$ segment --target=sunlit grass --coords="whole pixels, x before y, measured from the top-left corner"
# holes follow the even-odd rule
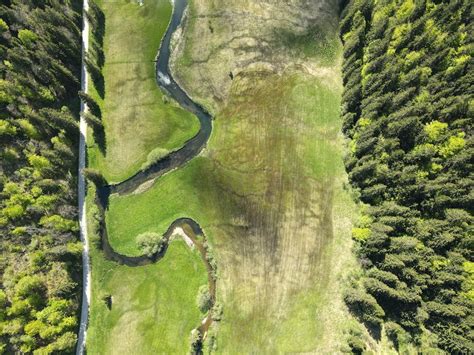
[[[159,263],[141,267],[132,268],[105,261],[100,251],[94,250],[92,254],[93,286],[93,296],[90,311],[91,316],[88,334],[87,350],[89,354],[127,354],[186,353],[189,349],[189,339],[191,331],[198,325],[203,317],[195,303],[199,287],[207,283],[207,276],[204,265],[198,252],[190,250],[182,240],[176,240],[171,243],[166,255]],[[112,310],[108,309],[104,300],[108,296],[112,296]]]
[[[101,102],[103,120],[106,134],[106,151],[104,155],[96,146],[89,150],[89,165],[100,169],[110,182],[118,182],[132,175],[143,165],[149,152],[158,147],[172,150],[180,147],[197,132],[199,127],[197,119],[192,115],[171,103],[164,102],[162,93],[156,84],[155,75],[155,60],[161,39],[167,27],[172,9],[169,0],[146,1],[142,7],[133,1],[120,2],[103,0],[98,2],[105,13],[106,23],[104,46],[105,54],[105,64],[103,71],[105,82],[105,99],[101,100],[96,93],[95,97]]]
[[[199,222],[215,247],[218,263],[220,299],[224,304],[224,320],[219,328],[219,349],[225,352],[238,348],[241,352],[262,351],[311,351],[321,345],[320,338],[324,336],[328,345],[339,337],[328,337],[326,329],[341,329],[345,316],[339,295],[332,299],[331,294],[340,295],[340,283],[335,282],[336,272],[353,259],[347,246],[350,241],[350,219],[355,211],[349,195],[341,189],[345,176],[342,160],[342,140],[340,136],[339,88],[300,74],[291,73],[282,77],[270,76],[248,87],[238,82],[228,105],[216,118],[212,138],[206,151],[185,166],[162,177],[146,192],[134,195],[112,197],[107,218],[111,242],[121,253],[138,254],[135,242],[135,236],[149,230],[163,233],[172,221],[180,217],[190,217]],[[270,273],[259,276],[257,269],[265,260],[270,270],[279,260],[271,261],[273,253],[281,253],[294,261],[287,261],[281,274],[291,273],[297,288],[291,291],[291,284],[275,284]],[[273,224],[284,229],[286,236],[296,245],[314,245],[306,248],[288,246],[283,250],[262,241],[272,237]],[[320,214],[324,210],[334,211],[333,218],[305,229],[304,214],[310,209]],[[311,275],[303,275],[300,263],[312,263],[320,267]],[[295,295],[277,302],[277,296],[287,292]],[[275,298],[258,297],[259,292],[274,294]],[[281,313],[281,318],[271,315],[277,307]],[[259,225],[257,232],[253,232],[245,227]],[[269,225],[262,221],[267,218],[273,218]],[[334,313],[334,319],[328,319],[328,312]],[[337,311],[331,311],[331,305],[337,305]],[[320,201],[312,201],[313,196],[319,196]],[[325,270],[337,264],[330,273]],[[249,233],[259,233],[257,239]],[[296,230],[285,226],[301,227]],[[296,280],[306,277],[306,282]],[[336,254],[339,261],[332,261]]]
[[[120,181],[136,172],[146,160],[149,153],[156,148],[172,150],[180,147],[198,131],[198,121],[190,114],[171,103],[165,103],[161,92],[156,84],[154,59],[171,14],[171,6],[168,0],[146,1],[143,7],[132,1],[98,1],[106,15],[105,55],[107,60],[103,70],[105,81],[105,100],[101,100],[95,88],[91,86],[91,94],[100,102],[106,131],[106,155],[102,154],[89,134],[88,166],[99,169],[111,183]],[[105,260],[101,251],[93,243],[91,252],[92,266],[92,300],[86,350],[90,354],[127,354],[186,353],[189,349],[189,333],[198,325],[203,317],[196,304],[197,292],[200,286],[207,283],[207,274],[199,253],[189,250],[181,239],[172,242],[165,256],[159,263],[142,267],[130,268]],[[112,309],[108,311],[104,298],[112,296]],[[88,209],[93,207],[93,193],[88,194]],[[90,228],[89,237],[94,240],[94,231]],[[134,215],[127,212],[122,218]],[[149,230],[155,230],[153,223]]]

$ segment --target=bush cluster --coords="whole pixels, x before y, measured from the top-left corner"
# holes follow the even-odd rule
[[[151,257],[157,253],[162,250],[163,244],[163,239],[161,235],[157,233],[151,232],[146,232],[137,236],[136,239],[137,246],[142,253],[147,256]]]

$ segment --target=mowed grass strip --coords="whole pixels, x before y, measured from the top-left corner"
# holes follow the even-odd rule
[[[93,290],[87,346],[87,354],[127,354],[188,353],[190,332],[198,325],[203,317],[198,308],[196,302],[199,287],[207,283],[207,273],[198,251],[191,251],[180,238],[171,243],[165,256],[159,263],[142,267],[132,268],[104,260],[100,251],[95,248],[92,254],[93,280]],[[103,299],[112,295],[112,308],[108,309]]]
[[[105,15],[105,36],[104,41],[105,63],[103,70],[105,85],[105,96],[103,101],[93,88],[92,93],[101,105],[106,137],[106,151],[102,152],[97,146],[93,145],[89,152],[89,165],[100,170],[110,182],[119,182],[132,175],[146,162],[148,154],[154,149],[159,148],[171,150],[181,147],[189,139],[197,133],[200,125],[194,116],[172,103],[167,103],[156,83],[154,61],[171,15],[172,7],[168,0],[145,1],[143,7],[132,1],[103,1],[98,2]]]

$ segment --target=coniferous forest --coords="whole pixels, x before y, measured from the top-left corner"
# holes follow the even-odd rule
[[[67,0],[3,0],[0,9],[0,139],[1,150],[0,207],[0,353],[61,353],[73,351],[77,339],[78,307],[80,299],[81,245],[78,241],[78,232],[76,191],[78,126],[81,53],[81,4]]]
[[[473,2],[468,0],[429,1],[356,0],[348,3],[342,13],[341,34],[344,45],[343,80],[344,84],[343,107],[344,132],[350,141],[346,164],[350,180],[364,206],[364,212],[353,232],[359,259],[364,271],[363,275],[352,280],[352,290],[345,294],[346,304],[367,326],[375,337],[380,337],[382,329],[397,347],[405,343],[424,344],[453,353],[473,353],[473,279],[474,275],[473,250],[473,155],[474,151],[473,130],[474,103],[473,98]],[[433,336],[425,342],[427,331]]]

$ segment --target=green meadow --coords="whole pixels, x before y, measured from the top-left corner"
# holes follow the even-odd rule
[[[343,165],[344,143],[340,130],[342,122],[339,113],[342,86],[339,69],[341,49],[337,36],[332,36],[323,46],[304,41],[282,41],[281,47],[322,66],[311,72],[292,67],[278,74],[258,69],[244,71],[233,80],[227,100],[217,108],[211,139],[203,152],[184,166],[161,177],[147,191],[121,196],[111,196],[106,219],[111,243],[118,252],[129,255],[140,255],[135,240],[137,235],[150,231],[162,234],[176,218],[191,217],[202,226],[213,248],[217,262],[217,297],[224,310],[223,320],[213,324],[212,332],[217,334],[217,352],[227,353],[259,351],[263,353],[302,352],[328,352],[339,350],[344,344],[349,316],[342,301],[343,278],[356,264],[350,250],[352,221],[356,218],[356,209],[346,188],[347,178]],[[152,270],[159,268],[166,270],[167,259],[143,268],[109,267],[97,252],[94,257],[97,265],[93,278],[97,289],[106,280],[111,280],[106,292],[121,295],[124,291],[123,284],[113,281],[128,276],[128,289],[140,289],[143,275],[147,274],[147,285],[157,283],[155,292],[160,292],[160,281]],[[114,310],[107,313],[98,293],[94,298],[91,327],[96,329],[89,334],[93,342],[101,331],[113,339],[126,329],[114,322]],[[149,302],[134,298],[128,315],[138,329],[149,322],[149,312],[139,312]],[[179,63],[193,61],[189,46],[198,45],[197,17],[189,17],[187,25],[185,59]],[[130,340],[114,349],[118,352],[125,351],[134,342],[136,351],[147,353],[151,348],[159,352],[156,342],[144,344],[143,337],[131,332]],[[182,312],[189,312],[188,332],[197,324],[193,315],[195,304],[178,299],[171,307],[183,307]],[[112,167],[121,165],[112,158],[109,163],[96,157],[92,164],[112,177]],[[171,319],[167,324],[176,338],[176,351],[180,353],[182,336]],[[192,287],[195,278],[205,280],[205,275],[195,275],[184,270],[188,265],[183,263],[183,272],[190,278],[187,286]],[[107,134],[127,142],[110,121]],[[110,351],[111,345],[98,342],[95,348]],[[181,292],[179,283],[165,283],[176,292]],[[156,104],[167,109],[173,106],[160,100]],[[132,171],[144,162],[136,165],[124,164]],[[186,132],[195,132],[192,123]],[[142,156],[154,148],[151,144]],[[133,139],[141,139],[137,133]]]
[[[156,83],[154,60],[171,15],[172,7],[168,0],[157,0],[140,6],[134,1],[97,1],[105,16],[105,36],[104,41],[105,63],[103,70],[105,85],[105,96],[102,100],[92,84],[89,90],[101,107],[106,136],[106,151],[101,151],[90,133],[88,138],[88,152],[89,166],[100,170],[110,182],[118,182],[134,174],[147,160],[148,155],[154,150],[172,150],[180,147],[197,132],[199,126],[196,118],[165,98]],[[139,352],[143,354],[168,353],[184,353],[188,351],[190,333],[200,322],[203,317],[195,303],[199,287],[207,283],[207,274],[199,253],[191,250],[179,239],[170,244],[166,255],[159,263],[142,267],[131,268],[105,260],[96,243],[92,243],[91,257],[92,267],[92,300],[86,350],[90,354],[122,354]],[[129,242],[132,246],[130,254],[135,250],[135,235],[130,235]],[[88,209],[93,210],[93,193],[89,192]],[[112,308],[108,310],[105,299],[112,296]],[[93,227],[89,232],[91,240],[98,239]],[[146,231],[153,231],[157,228],[152,223]],[[89,218],[89,225],[94,226],[93,218]]]
[[[171,15],[172,8],[170,2],[166,0],[146,1],[142,7],[133,1],[97,1],[105,15],[105,35],[104,42],[105,64],[102,71],[105,83],[105,95],[103,100],[95,90],[91,91],[101,107],[106,136],[106,151],[102,152],[96,144],[89,148],[89,165],[100,169],[109,182],[119,182],[134,174],[147,160],[149,153],[158,147],[169,151],[180,147],[198,131],[199,123],[195,117],[166,99],[156,85],[154,61]]]

